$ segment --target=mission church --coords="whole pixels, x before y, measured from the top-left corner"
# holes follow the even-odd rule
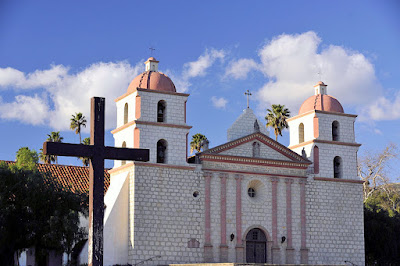
[[[115,100],[117,108],[117,127],[112,131],[116,147],[143,148],[151,150],[149,162],[115,161],[113,169],[109,170],[111,183],[105,196],[104,239],[104,265],[125,264],[161,265],[186,263],[223,262],[271,263],[278,264],[343,264],[347,261],[359,265],[365,264],[362,185],[357,176],[357,152],[360,145],[355,142],[354,122],[357,116],[345,113],[339,101],[327,94],[327,85],[319,81],[314,87],[314,95],[305,100],[296,116],[288,119],[290,130],[290,146],[286,147],[269,137],[266,129],[250,108],[246,108],[227,131],[227,143],[211,148],[205,147],[203,151],[188,159],[188,136],[191,126],[186,124],[186,105],[189,94],[176,92],[175,85],[169,77],[158,71],[158,61],[151,56],[145,63],[145,71],[133,79],[126,92]],[[80,254],[81,263],[87,262],[87,245]]]

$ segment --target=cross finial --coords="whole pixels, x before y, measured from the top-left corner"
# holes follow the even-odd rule
[[[153,57],[153,53],[156,49],[152,47],[149,47],[151,57],[152,55]]]
[[[252,95],[248,89],[244,94],[247,95],[247,108],[249,108],[249,96],[251,96]]]

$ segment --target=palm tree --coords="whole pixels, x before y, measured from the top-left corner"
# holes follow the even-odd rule
[[[266,117],[265,118],[267,121],[267,127],[272,127],[274,128],[274,132],[277,142],[278,135],[282,135],[282,131],[284,128],[288,128],[288,124],[286,120],[286,119],[290,117],[290,112],[288,108],[285,108],[285,105],[283,105],[277,104],[279,105],[272,104],[272,108],[271,109],[267,109],[268,113]]]
[[[198,152],[200,152],[203,147],[205,142],[208,142],[208,139],[203,135],[199,133],[196,134],[192,136],[192,140],[190,144],[190,153],[193,153],[194,149],[195,150]]]
[[[85,166],[89,166],[89,158],[87,157],[80,157],[79,158],[82,162],[84,167]],[[84,145],[90,145],[90,138],[88,137],[84,139],[83,142]]]
[[[63,137],[60,136],[60,131],[56,132],[52,132],[49,134],[46,135],[49,137],[45,140],[48,142],[62,142],[63,138]],[[55,155],[43,155],[43,152],[40,153],[42,153],[41,158],[41,160],[46,163],[56,162],[57,165],[58,163],[58,157]],[[43,156],[45,157],[49,156],[49,158],[43,158],[45,160],[42,160],[42,155]]]
[[[43,150],[41,147],[39,155],[40,162],[41,161],[46,164],[51,164],[51,163],[56,161],[56,156],[52,155],[45,155],[43,154]]]
[[[74,115],[71,116],[73,117],[69,120],[71,121],[70,125],[70,129],[75,130],[75,133],[78,134],[79,134],[79,143],[82,143],[81,138],[81,126],[86,127],[86,122],[85,116],[81,115],[83,114],[79,112]]]

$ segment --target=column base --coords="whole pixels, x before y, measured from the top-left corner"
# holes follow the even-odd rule
[[[286,264],[294,264],[294,259],[295,249],[290,247],[287,247],[286,250]]]
[[[273,246],[271,250],[272,250],[272,263],[275,264],[281,264],[281,260],[280,247],[278,246]]]
[[[220,245],[220,262],[228,262],[228,245]]]
[[[205,244],[204,247],[204,262],[214,262],[213,251],[213,246],[210,244]]]
[[[308,264],[308,253],[309,249],[305,248],[301,248],[300,251],[300,263],[303,264]]]
[[[236,257],[236,263],[243,263],[245,262],[244,257],[244,246],[242,245],[236,245],[235,249]]]

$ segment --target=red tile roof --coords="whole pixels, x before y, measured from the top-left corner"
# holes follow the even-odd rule
[[[65,188],[75,193],[87,193],[89,190],[89,167],[75,166],[62,165],[54,164],[44,164],[38,163],[37,168],[40,173],[46,173],[50,175],[56,183],[56,185],[60,185]],[[104,171],[104,194],[110,186],[110,176],[107,168]],[[4,162],[8,165],[15,164],[15,162],[11,161],[4,161],[0,160],[0,162]]]

